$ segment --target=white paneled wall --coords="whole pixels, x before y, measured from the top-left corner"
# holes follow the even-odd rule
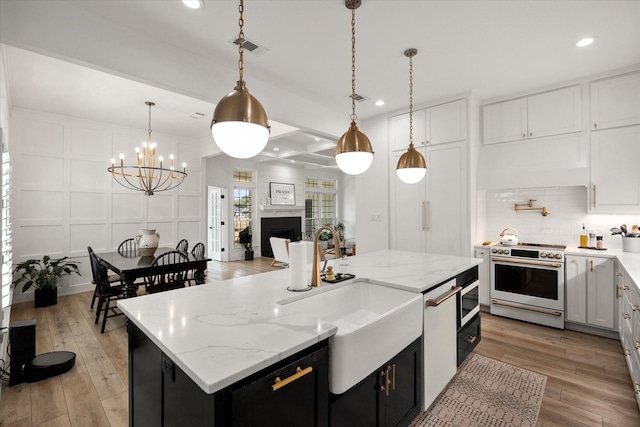
[[[46,254],[56,257],[68,256],[77,257],[81,264],[82,277],[65,278],[59,293],[63,294],[90,289],[91,274],[87,254],[87,246],[91,246],[96,252],[115,250],[122,241],[135,236],[139,228],[155,228],[160,234],[160,245],[174,247],[181,238],[186,238],[191,246],[200,241],[206,241],[205,196],[199,141],[153,132],[153,140],[158,144],[158,155],[174,154],[178,163],[187,162],[187,180],[178,189],[149,196],[125,188],[114,182],[107,170],[111,158],[117,158],[121,152],[125,155],[125,163],[135,160],[135,150],[147,137],[147,130],[123,128],[107,124],[18,109],[14,111],[11,122],[13,132],[11,152],[14,172],[13,194],[14,262],[32,258],[39,258]],[[30,295],[22,295],[18,289],[15,294],[16,301],[30,299]]]
[[[640,215],[587,214],[587,188],[582,186],[572,187],[539,188],[525,189],[507,189],[499,191],[486,191],[485,204],[483,215],[486,219],[483,231],[479,231],[478,243],[488,240],[496,242],[500,240],[499,232],[508,227],[517,229],[520,242],[563,244],[577,248],[579,242],[579,236],[583,224],[589,229],[595,229],[598,235],[603,235],[604,247],[611,249],[621,249],[622,245],[620,236],[611,236],[609,229],[624,223],[629,225],[640,224]],[[514,211],[514,203],[528,203],[529,199],[536,199],[533,207],[546,207],[551,214],[545,217],[538,211]]]

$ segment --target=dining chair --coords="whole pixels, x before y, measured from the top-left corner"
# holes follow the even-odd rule
[[[182,252],[186,254],[188,250],[188,241],[185,239],[181,239],[183,240],[180,240],[176,247],[176,250]]]
[[[112,286],[108,280],[108,268],[102,264],[93,252],[90,257],[92,268],[95,272],[96,288],[96,292],[98,299],[98,303],[96,311],[95,325],[100,319],[100,315],[103,315],[101,330],[104,334],[107,318],[119,316],[124,314],[117,307],[117,300],[124,298],[123,288],[123,284]]]
[[[96,277],[97,273],[95,270],[93,263],[91,263],[91,256],[94,255],[94,252],[90,246],[87,247],[90,259],[90,263],[92,271],[92,282],[95,286],[90,307],[91,310],[93,310],[97,296],[97,281]],[[116,274],[108,270],[108,280],[110,284],[116,283],[120,284],[121,282],[120,277]]]
[[[285,238],[274,237],[270,237],[269,241],[270,243],[274,258],[270,266],[272,267],[275,265],[282,267],[289,267],[289,246],[290,240]]]
[[[185,253],[178,251],[171,251],[163,254],[154,260],[151,266],[149,275],[147,277],[145,283],[146,293],[153,293],[176,289],[185,287],[185,283],[187,274],[187,270],[184,264],[188,262],[189,258]]]
[[[119,245],[118,249],[118,253],[123,256],[128,257],[135,257],[140,256],[139,253],[137,244],[134,238],[130,238],[125,240]]]
[[[203,258],[205,255],[205,246],[201,241],[192,248],[191,253],[195,258]],[[193,284],[197,285],[196,275],[197,269],[190,269],[187,274],[186,280],[190,287]]]

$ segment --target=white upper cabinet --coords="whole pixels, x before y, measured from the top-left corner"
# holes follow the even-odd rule
[[[598,130],[630,125],[640,124],[640,73],[636,73],[594,82],[591,85],[591,122],[590,126],[592,130]]]
[[[637,163],[640,158],[640,125],[592,132],[591,139],[591,190],[589,194],[591,212],[637,212],[640,208],[640,168]]]
[[[581,93],[579,85],[527,97],[483,106],[483,138],[484,144],[490,144],[577,132],[581,130]]]
[[[413,134],[415,147],[466,140],[467,129],[466,124],[467,113],[466,108],[466,100],[464,99],[413,111]],[[390,118],[391,146],[391,151],[406,150],[409,145],[409,132],[410,128],[409,113]]]

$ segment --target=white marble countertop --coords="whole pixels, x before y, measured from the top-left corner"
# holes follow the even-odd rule
[[[142,330],[150,339],[207,393],[213,393],[335,334],[338,328],[308,313],[296,312],[295,305],[282,305],[278,303],[302,298],[348,284],[352,281],[315,288],[308,292],[293,293],[286,290],[289,283],[289,270],[282,270],[223,281],[209,282],[207,284],[120,301],[118,305],[130,320]],[[422,292],[482,262],[478,259],[396,251],[382,251],[350,258],[350,271],[357,279],[415,292]]]

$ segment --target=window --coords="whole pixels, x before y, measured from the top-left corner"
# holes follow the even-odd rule
[[[305,229],[307,237],[311,237],[319,226],[326,224],[334,225],[337,221],[337,211],[336,207],[337,187],[335,180],[329,180],[310,178],[305,178]]]
[[[254,190],[248,186],[235,186],[233,195],[234,229],[234,245],[239,247],[239,233],[252,224],[253,204],[253,198]],[[235,183],[248,184],[253,184],[254,180],[254,171],[234,170],[233,179]]]

